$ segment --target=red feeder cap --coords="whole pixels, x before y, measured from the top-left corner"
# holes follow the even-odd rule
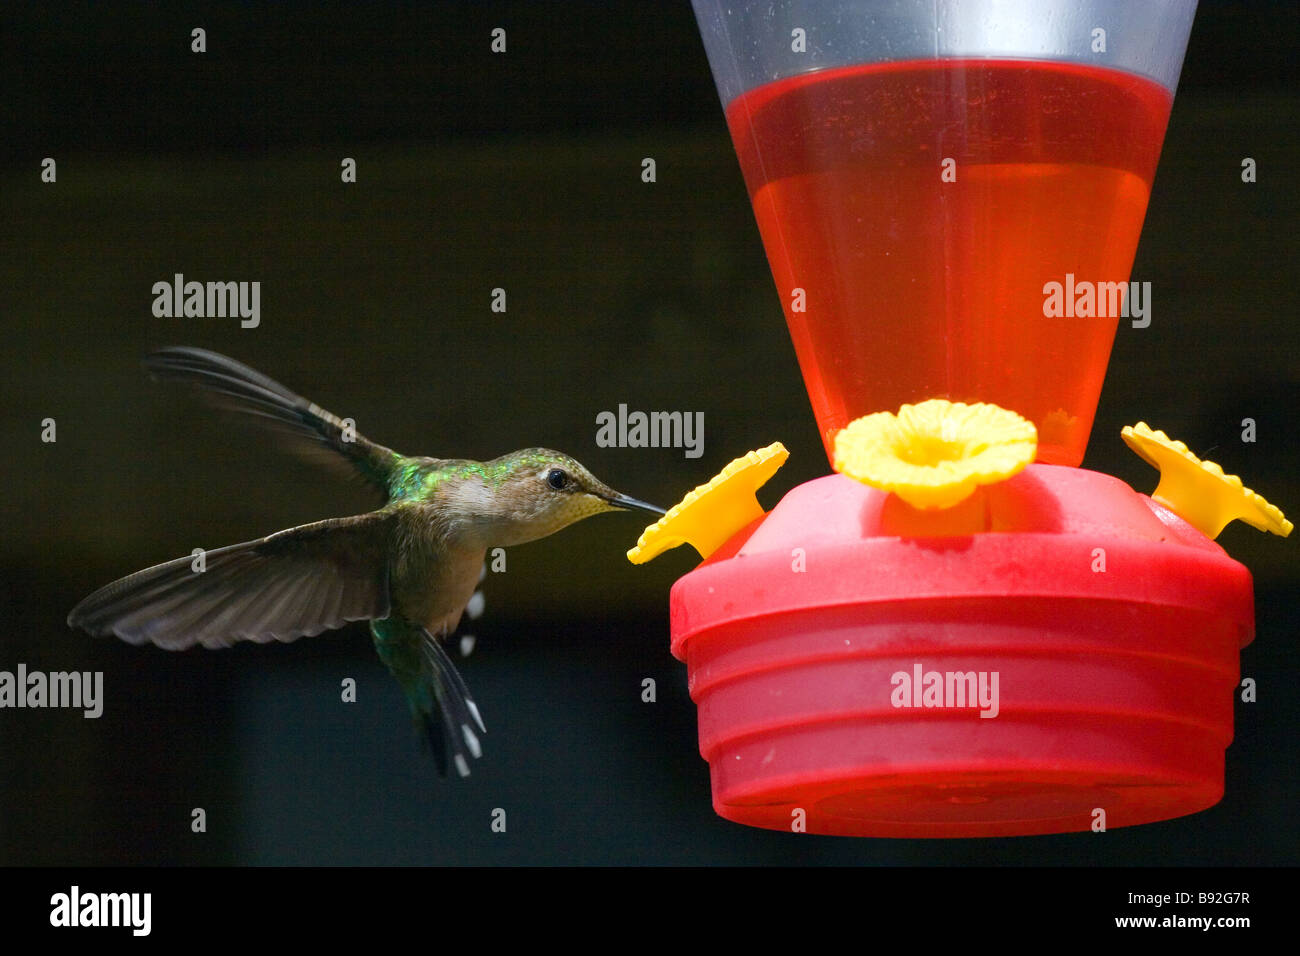
[[[1181,518],[1111,476],[1065,467],[1033,464],[1007,482],[983,488],[948,511],[919,512],[889,494],[836,474],[794,488],[771,513],[743,530],[671,589],[672,651],[687,663],[692,696],[699,708],[701,752],[710,765],[716,811],[746,825],[830,834],[909,837],[1001,836],[1131,825],[1192,813],[1215,804],[1223,793],[1223,755],[1233,733],[1233,691],[1239,679],[1239,651],[1254,635],[1250,572]]]

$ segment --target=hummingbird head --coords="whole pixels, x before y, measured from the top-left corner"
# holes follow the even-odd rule
[[[586,517],[603,512],[621,510],[641,510],[660,516],[665,513],[663,509],[620,493],[601,482],[583,465],[571,457],[549,449],[532,448],[514,452],[487,463],[485,469],[490,478],[491,511],[494,517],[492,532],[493,543],[517,544],[542,538]]]

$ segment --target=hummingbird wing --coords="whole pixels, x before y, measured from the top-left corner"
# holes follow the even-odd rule
[[[367,440],[342,420],[254,369],[221,354],[193,347],[168,347],[153,352],[145,357],[143,364],[155,379],[197,385],[201,396],[214,405],[255,417],[258,423],[281,433],[293,440],[297,450],[312,458],[332,463],[346,462],[354,472],[387,495],[391,475],[401,457],[388,448]]]
[[[239,641],[290,641],[341,626],[350,621],[379,619],[389,615],[387,555],[397,517],[393,512],[380,511],[353,517],[326,520],[285,530],[267,537],[206,552],[200,566],[198,556],[183,557],[132,574],[103,587],[80,602],[68,616],[68,624],[96,635],[114,634],[132,644],[150,643],[174,651],[200,645],[211,648],[225,647]]]

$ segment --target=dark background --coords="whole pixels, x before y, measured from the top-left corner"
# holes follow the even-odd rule
[[[625,492],[668,504],[737,455],[780,438],[793,456],[762,496],[766,503],[827,468],[688,3],[417,3],[355,4],[4,4],[0,14],[0,301],[4,322],[0,669],[104,670],[106,713],[92,722],[69,710],[0,710],[0,863],[799,863],[1296,864],[1300,857],[1295,805],[1300,767],[1295,544],[1233,524],[1219,542],[1257,575],[1258,640],[1242,653],[1242,673],[1260,681],[1260,703],[1239,705],[1223,803],[1193,817],[1096,835],[935,842],[832,839],[749,830],[714,817],[682,665],[668,654],[667,589],[695,563],[684,549],[636,569],[621,558],[643,526],[634,516],[605,515],[509,554],[508,573],[490,578],[478,649],[462,668],[487,718],[486,754],[467,781],[439,780],[410,730],[399,690],[379,664],[362,625],[292,644],[173,655],[69,633],[62,620],[79,598],[115,577],[167,558],[369,506],[361,492],[143,377],[138,358],[158,344],[191,343],[233,354],[357,423],[369,436],[406,452],[484,458],[533,443],[566,449]],[[1287,510],[1299,509],[1296,334],[1297,108],[1295,3],[1205,3],[1197,18],[1133,274],[1156,289],[1151,328],[1120,328],[1086,463],[1149,492],[1155,475],[1121,445],[1118,428],[1142,418],[1187,442]],[[262,327],[245,331],[232,319],[154,319],[151,284],[170,275],[263,282]],[[618,406],[705,412],[705,454],[595,447],[594,415]],[[490,288],[508,288],[508,314],[489,311]],[[58,185],[39,183],[42,157],[57,158]],[[339,184],[342,157],[357,158],[358,184]],[[508,54],[489,53],[489,31],[508,29]],[[190,833],[190,808],[207,809],[208,833]],[[358,703],[339,703],[340,679],[358,681]],[[657,158],[658,183],[640,182],[641,157]],[[189,53],[192,27],[207,29],[207,54]],[[1243,156],[1259,161],[1259,182],[1240,183]],[[58,443],[40,442],[40,419],[57,419]],[[1257,419],[1258,443],[1240,442],[1240,421]],[[658,703],[640,701],[642,678],[658,681]],[[488,829],[496,807],[508,811],[508,833]]]

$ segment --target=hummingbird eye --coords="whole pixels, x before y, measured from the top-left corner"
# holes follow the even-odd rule
[[[549,471],[546,477],[546,480],[550,487],[557,490],[563,490],[569,485],[570,477],[563,469],[554,468]]]

